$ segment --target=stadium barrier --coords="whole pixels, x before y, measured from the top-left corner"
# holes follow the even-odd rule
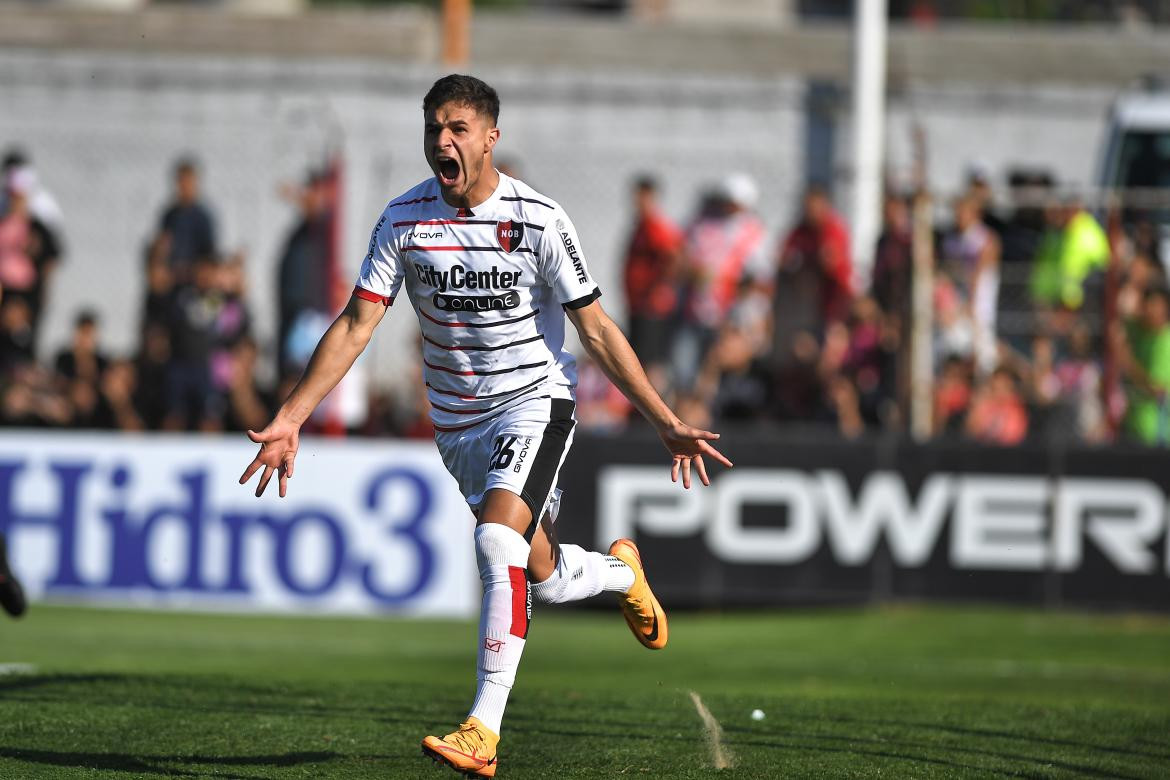
[[[446,543],[470,538],[473,519],[431,443],[304,440],[287,499],[278,499],[275,481],[260,500],[237,481],[256,450],[245,438],[18,432],[0,438],[0,531],[8,535],[11,562],[33,599],[78,600],[107,604],[201,609],[468,616],[478,607],[478,579],[471,545]]]
[[[1161,451],[1050,446],[994,449],[944,441],[921,445],[897,438],[861,440],[732,431],[723,439],[735,469],[712,468],[713,485],[686,491],[669,481],[667,461],[655,437],[633,433],[618,438],[579,434],[562,472],[561,539],[603,549],[616,537],[637,538],[663,601],[674,607],[864,602],[899,599],[977,599],[1038,604],[1170,609],[1170,534],[1166,533],[1170,471]],[[33,598],[169,608],[471,616],[478,604],[478,582],[470,538],[472,519],[430,442],[305,439],[287,498],[256,498],[236,481],[255,450],[239,437],[18,433],[0,439],[0,531],[8,535],[12,562]]]
[[[848,442],[834,437],[731,432],[722,438],[735,469],[712,468],[712,487],[682,490],[668,480],[662,447],[655,437],[631,435],[620,439],[579,436],[561,475],[566,496],[558,524],[560,539],[600,547],[623,535],[639,540],[657,593],[668,605],[701,607],[923,599],[961,599],[1118,608],[1170,609],[1170,536],[1167,532],[1167,498],[1170,488],[1166,454],[1156,450],[1047,447],[983,448],[966,443],[938,442],[920,445],[898,437]]]

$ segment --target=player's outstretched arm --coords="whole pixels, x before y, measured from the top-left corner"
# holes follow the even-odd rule
[[[255,492],[257,497],[262,495],[274,473],[279,474],[279,496],[286,496],[288,479],[292,477],[301,427],[324,397],[335,387],[367,345],[386,308],[383,304],[352,296],[346,307],[321,338],[302,377],[270,423],[258,433],[250,430],[246,433],[252,441],[260,444],[260,450],[241,476],[239,484],[245,484],[263,466],[263,471]]]
[[[688,426],[677,417],[652,386],[631,346],[620,329],[604,311],[597,300],[579,309],[568,309],[568,316],[580,336],[583,346],[611,380],[655,428],[673,459],[671,475],[673,481],[678,481],[681,473],[684,488],[690,488],[692,463],[702,484],[710,485],[703,458],[707,456],[730,468],[733,464],[709,443],[719,438],[719,434]]]

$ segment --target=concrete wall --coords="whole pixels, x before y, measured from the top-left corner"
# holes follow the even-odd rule
[[[428,175],[421,154],[420,98],[439,71],[438,66],[353,57],[89,51],[12,47],[0,50],[0,147],[18,143],[30,152],[68,217],[69,257],[55,282],[41,352],[47,355],[66,341],[72,315],[82,306],[95,306],[105,317],[105,339],[118,352],[133,348],[141,292],[140,253],[167,195],[170,164],[177,154],[194,151],[204,162],[208,198],[216,209],[225,248],[245,250],[260,336],[268,339],[274,330],[273,280],[277,253],[296,214],[277,194],[279,183],[296,181],[334,145],[345,151],[345,249],[350,272],[364,254],[369,228],[387,200]],[[796,75],[705,75],[616,68],[601,59],[593,69],[531,68],[488,63],[473,69],[498,87],[503,99],[501,159],[517,161],[523,179],[564,204],[578,224],[589,259],[607,294],[603,302],[617,317],[624,314],[618,282],[620,257],[629,223],[626,190],[631,175],[646,170],[662,177],[668,212],[682,221],[690,216],[701,188],[733,169],[751,172],[762,185],[761,211],[774,236],[790,222],[806,171],[806,83]],[[1117,88],[1109,85],[912,81],[896,81],[889,102],[887,135],[890,167],[895,179],[907,180],[913,158],[910,138],[915,124],[927,133],[930,184],[945,193],[956,190],[968,165],[978,162],[998,177],[1011,165],[1050,167],[1066,183],[1091,184],[1108,106]],[[401,377],[398,355],[412,354],[413,316],[396,311],[379,335],[372,365],[380,378]],[[844,96],[829,112],[838,156],[829,164],[839,184],[848,185],[848,104]]]
[[[133,347],[142,292],[141,255],[168,193],[170,164],[176,154],[191,151],[203,159],[207,199],[215,207],[225,248],[246,250],[253,301],[262,338],[274,331],[273,277],[282,240],[296,215],[277,195],[278,184],[295,180],[333,144],[346,153],[344,246],[350,274],[364,256],[370,228],[387,200],[429,175],[421,154],[421,96],[438,72],[428,67],[378,63],[89,53],[60,54],[27,50],[0,52],[0,147],[17,143],[28,150],[67,214],[69,255],[54,283],[41,351],[46,355],[64,343],[75,311],[93,305],[104,317],[104,336],[111,349],[125,352]],[[523,178],[565,206],[579,227],[587,256],[616,316],[623,314],[617,266],[628,228],[627,187],[634,173],[651,170],[664,180],[668,210],[682,219],[691,212],[699,188],[734,169],[750,170],[763,184],[762,210],[774,231],[788,221],[798,187],[802,138],[801,90],[796,83],[714,78],[621,77],[487,68],[479,72],[497,86],[504,102],[499,158],[517,160]],[[372,363],[380,378],[402,377],[398,355],[413,355],[414,315],[399,310],[382,329]]]

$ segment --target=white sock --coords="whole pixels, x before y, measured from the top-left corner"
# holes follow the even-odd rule
[[[531,601],[526,569],[530,548],[522,535],[499,523],[487,523],[477,527],[474,535],[477,561],[483,588],[479,632],[476,697],[469,713],[498,735],[503,715],[524,647],[530,617]]]
[[[586,550],[576,545],[561,544],[558,565],[548,580],[532,585],[532,595],[539,601],[546,603],[562,603],[580,600],[596,595],[604,591],[627,592],[634,582],[634,571],[617,557]]]

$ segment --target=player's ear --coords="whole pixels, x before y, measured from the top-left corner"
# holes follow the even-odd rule
[[[498,127],[493,127],[487,132],[485,152],[491,151],[501,135]]]

